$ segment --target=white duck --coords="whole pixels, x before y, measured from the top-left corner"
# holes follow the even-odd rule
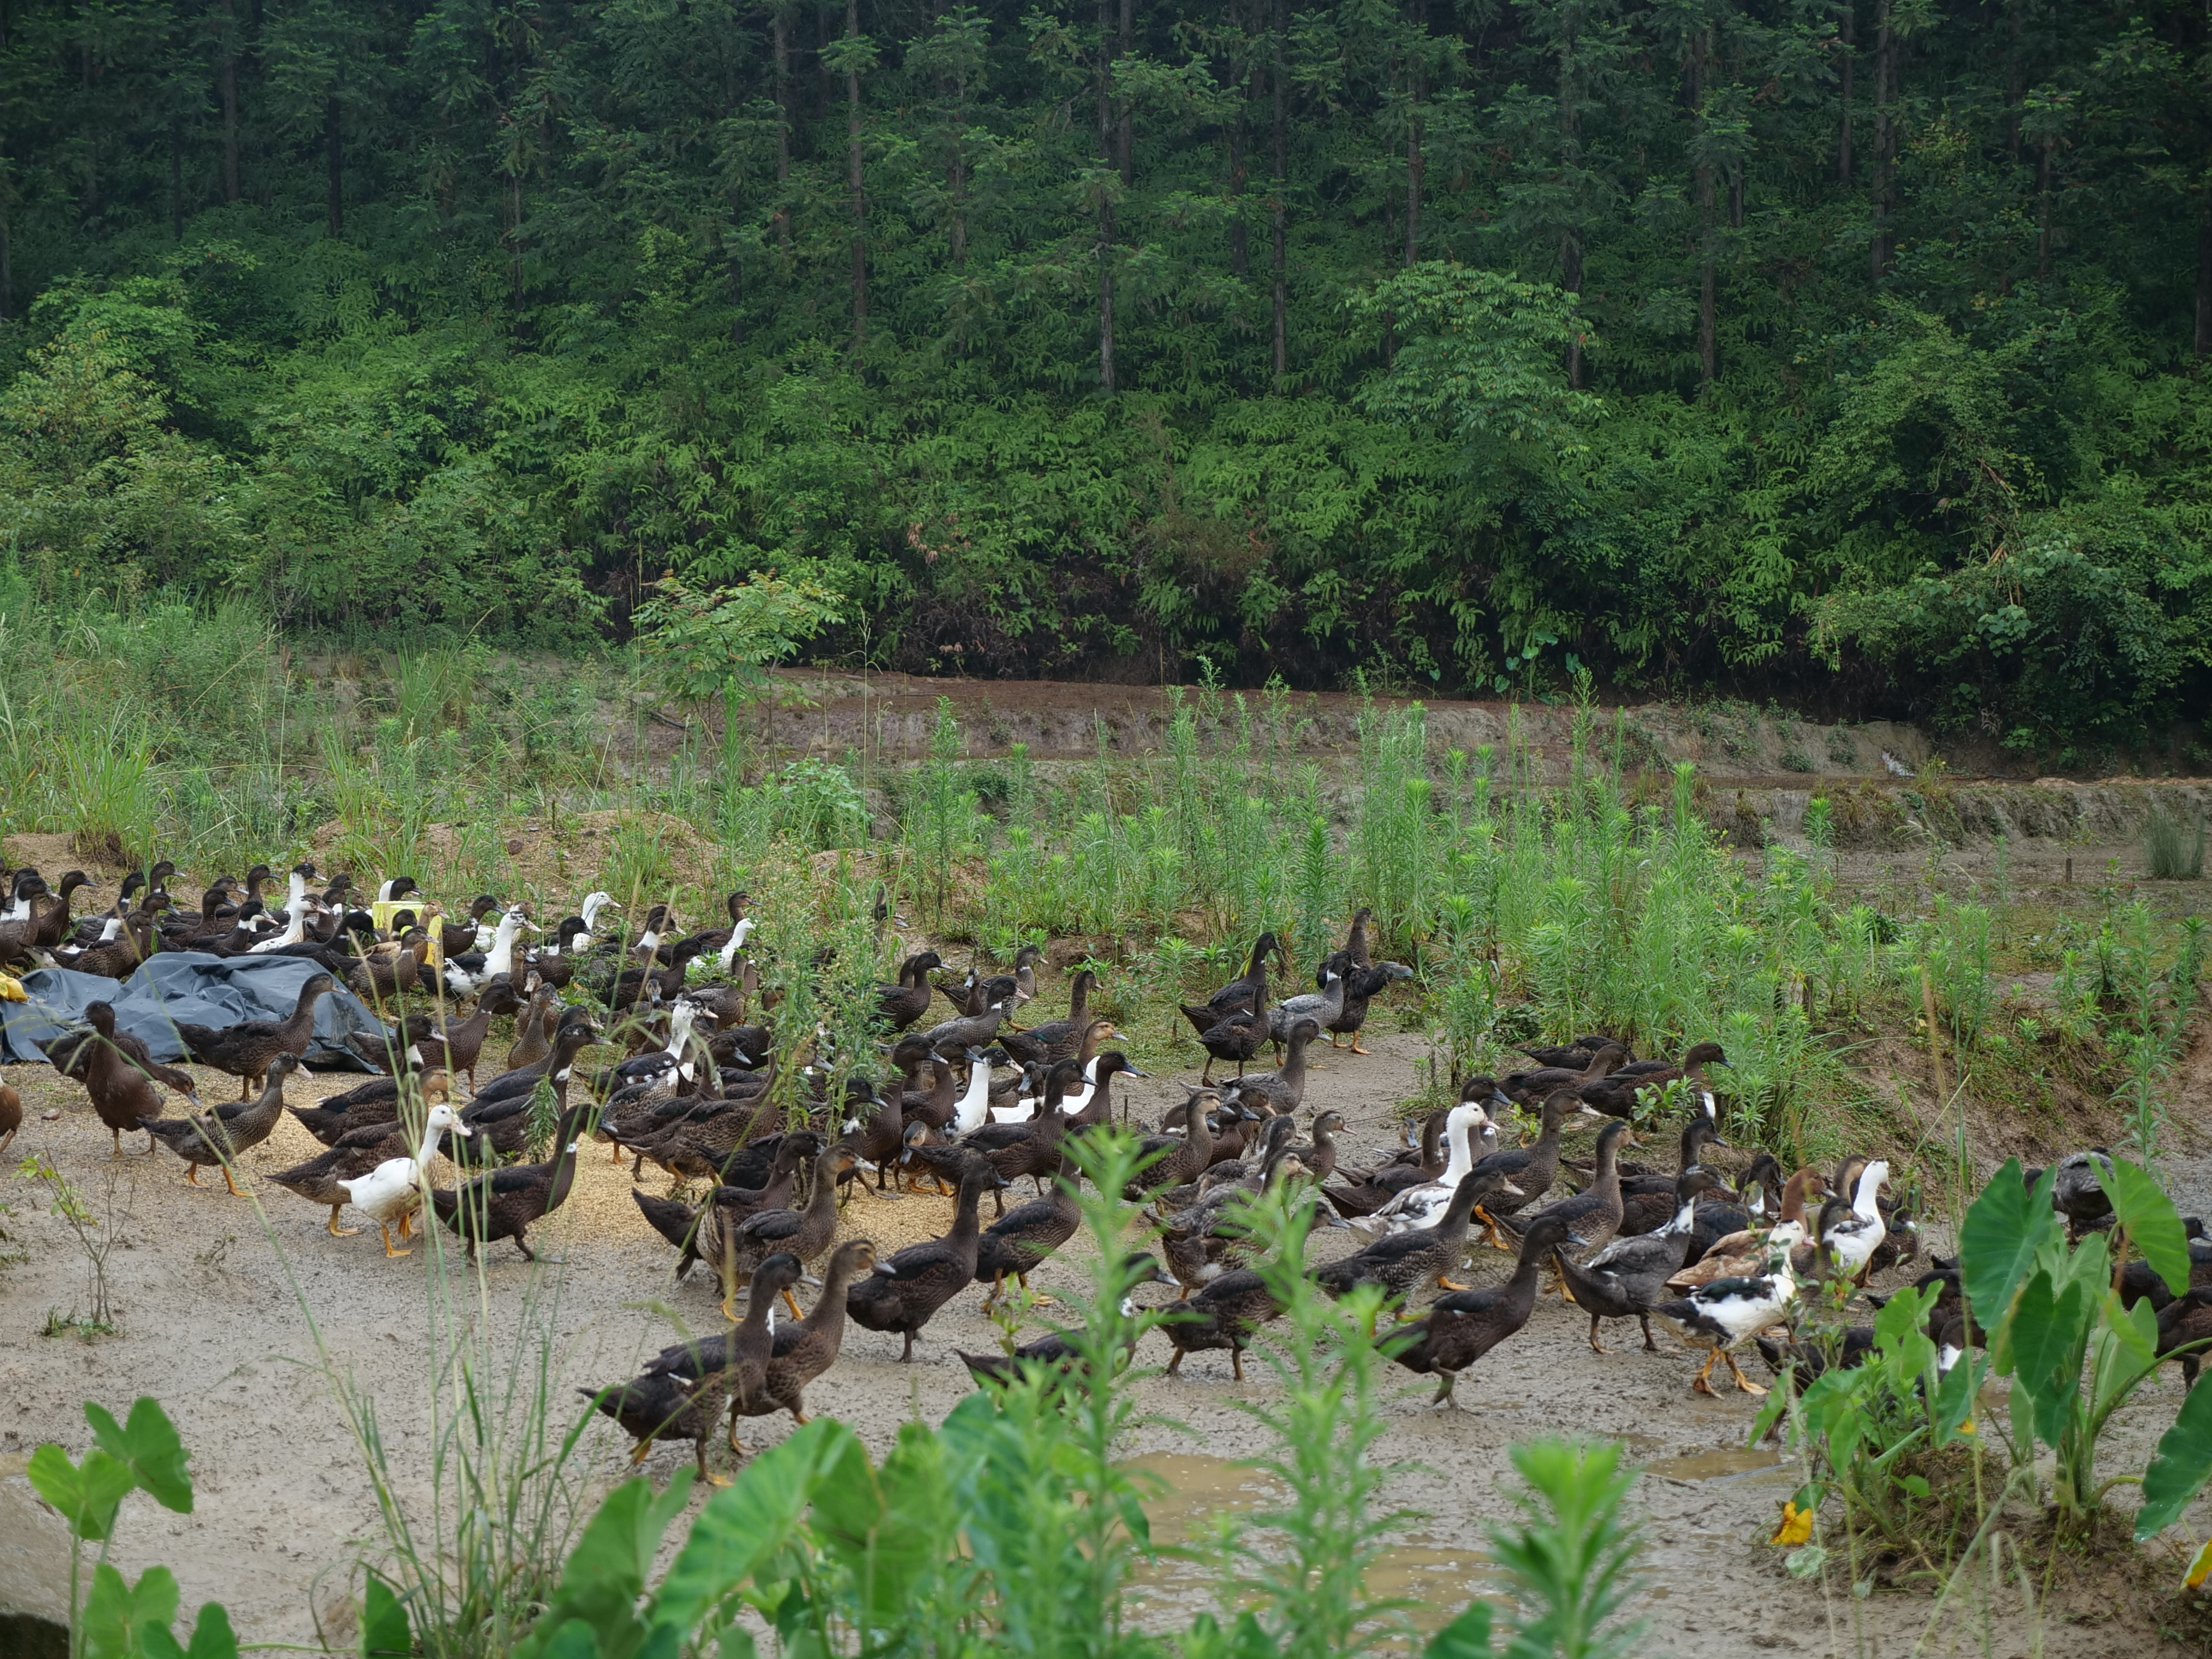
[[[1712,1395],[1709,1375],[1717,1359],[1725,1359],[1740,1390],[1762,1395],[1768,1390],[1745,1377],[1731,1350],[1784,1320],[1798,1297],[1798,1287],[1790,1264],[1790,1252],[1805,1237],[1802,1224],[1793,1220],[1780,1223],[1767,1237],[1765,1273],[1758,1276],[1721,1278],[1700,1285],[1679,1299],[1654,1304],[1650,1312],[1668,1322],[1686,1345],[1706,1348],[1709,1353],[1692,1385],[1694,1390]]]
[[[449,1104],[441,1103],[432,1107],[427,1117],[423,1141],[415,1155],[385,1160],[364,1176],[336,1182],[347,1192],[349,1203],[376,1222],[383,1236],[387,1257],[404,1256],[411,1252],[393,1247],[391,1226],[397,1220],[403,1241],[408,1237],[412,1216],[422,1207],[428,1164],[437,1150],[441,1133],[448,1130],[467,1137],[475,1131],[462,1122]]]
[[[1045,1097],[1024,1095],[1019,1097],[1012,1107],[994,1107],[990,1109],[990,1119],[995,1124],[1012,1124],[1030,1121],[1042,1110]],[[1069,1110],[1064,1092],[1059,1102],[1062,1112]],[[1095,1057],[1085,1076],[1094,1073],[1097,1062]],[[1044,1073],[1048,1082],[1057,1070],[1056,1066]],[[1084,1090],[1084,1099],[1088,1099],[1088,1084]]]
[[[743,917],[732,924],[729,939],[719,952],[720,972],[726,977],[732,970],[732,965],[755,925],[752,917]]]
[[[956,1139],[971,1133],[989,1121],[988,1094],[993,1067],[977,1051],[969,1050],[971,1069],[968,1087],[957,1105],[951,1125],[951,1133]]]
[[[303,893],[294,899],[289,908],[289,921],[284,931],[276,937],[260,941],[248,947],[248,954],[271,953],[285,947],[303,942],[311,901]],[[293,878],[295,884],[301,881],[296,872]]]
[[[501,975],[513,975],[514,940],[520,929],[530,925],[517,907],[501,915],[490,951],[448,960],[446,965],[446,982],[451,993],[464,997],[477,994],[493,979]]]
[[[1887,1161],[1877,1159],[1868,1164],[1859,1176],[1850,1214],[1832,1223],[1822,1236],[1841,1276],[1858,1283],[1863,1277],[1874,1254],[1886,1238],[1887,1229],[1879,1210],[1877,1194],[1888,1173]]]
[[[1472,1168],[1478,1156],[1473,1143],[1481,1126],[1489,1126],[1494,1138],[1495,1129],[1481,1103],[1462,1101],[1449,1114],[1445,1131],[1449,1158],[1446,1168],[1437,1179],[1406,1188],[1375,1213],[1352,1224],[1387,1235],[1431,1227],[1449,1206],[1453,1192]]]

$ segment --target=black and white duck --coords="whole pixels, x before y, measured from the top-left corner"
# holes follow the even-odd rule
[[[1682,1297],[1655,1304],[1650,1310],[1668,1322],[1687,1346],[1707,1349],[1707,1357],[1692,1386],[1698,1393],[1714,1394],[1709,1376],[1716,1360],[1725,1359],[1740,1390],[1759,1395],[1767,1391],[1745,1376],[1732,1352],[1741,1343],[1786,1320],[1797,1301],[1798,1288],[1790,1263],[1790,1252],[1805,1237],[1802,1221],[1786,1221],[1778,1225],[1765,1243],[1761,1271],[1754,1274],[1717,1278],[1700,1285]]]

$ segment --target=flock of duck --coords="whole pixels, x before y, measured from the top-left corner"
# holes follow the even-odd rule
[[[876,1001],[896,1084],[880,1087],[826,1044],[776,1042],[777,998],[748,954],[748,895],[729,895],[726,924],[682,934],[657,905],[632,930],[607,925],[622,906],[594,891],[533,949],[524,910],[484,895],[453,920],[405,878],[383,883],[372,911],[343,875],[319,889],[312,865],[295,866],[281,906],[260,897],[266,866],[207,888],[196,915],[176,909],[165,863],[129,880],[112,912],[71,921],[75,872],[50,892],[34,872],[15,872],[0,919],[0,966],[52,963],[122,978],[153,949],[292,955],[315,962],[289,1018],[177,1031],[195,1060],[240,1079],[240,1099],[204,1109],[191,1073],[157,1063],[103,1001],[45,1051],[115,1135],[141,1128],[187,1166],[231,1171],[289,1113],[327,1149],[270,1180],[327,1210],[331,1235],[349,1206],[374,1223],[396,1257],[425,1207],[474,1255],[502,1238],[532,1257],[528,1231],[567,1200],[586,1139],[629,1161],[639,1211],[677,1253],[679,1279],[702,1263],[719,1282],[726,1331],[664,1350],[632,1380],[586,1393],[648,1453],[657,1442],[690,1440],[702,1474],[718,1425],[781,1411],[805,1422],[805,1389],[837,1359],[847,1322],[901,1336],[903,1360],[935,1315],[973,1284],[994,1302],[1076,1236],[1080,1137],[1113,1121],[1115,1079],[1143,1076],[1090,1007],[1096,981],[1079,972],[1065,1016],[1030,1024],[1041,952],[1024,947],[1007,972],[947,976],[937,951],[911,952]],[[1133,1277],[1174,1289],[1170,1376],[1194,1352],[1227,1351],[1235,1376],[1256,1329],[1282,1312],[1245,1212],[1258,1194],[1280,1191],[1321,1224],[1363,1234],[1359,1247],[1309,1272],[1332,1295],[1377,1285],[1401,1310],[1389,1350],[1449,1403],[1458,1376],[1528,1324],[1546,1273],[1586,1314],[1595,1352],[1605,1321],[1634,1319],[1655,1353],[1654,1316],[1705,1356],[1692,1386],[1709,1394],[1717,1363],[1752,1394],[1735,1351],[1756,1338],[1774,1370],[1818,1370],[1835,1347],[1773,1341],[1809,1284],[1867,1279],[1917,1254],[1918,1228],[1878,1158],[1787,1171],[1761,1152],[1729,1181],[1708,1066],[1727,1063],[1718,1044],[1696,1044],[1676,1062],[1638,1058],[1605,1032],[1528,1053],[1531,1069],[1469,1079],[1401,1146],[1358,1165],[1342,1155],[1343,1115],[1322,1109],[1300,1127],[1311,1044],[1359,1047],[1370,1000],[1411,970],[1370,957],[1365,909],[1304,993],[1278,999],[1269,976],[1289,961],[1273,933],[1256,940],[1243,973],[1183,1014],[1209,1060],[1141,1149],[1139,1172],[1124,1190],[1148,1234]],[[310,1107],[288,1104],[283,1087],[310,1044],[316,1001],[343,982],[392,1019],[380,1040],[351,1045],[377,1076]],[[879,1194],[932,1188],[955,1200],[948,1231],[880,1258],[868,1240],[837,1241],[841,1206],[869,1181]],[[1674,1100],[1686,1107],[1674,1170],[1631,1164],[1636,1120]],[[1052,1335],[1004,1355],[960,1355],[980,1382],[1071,1359]],[[1929,1279],[1951,1287],[1930,1326],[1950,1353],[1978,1336],[1957,1299],[1955,1268],[1939,1261]],[[1477,1288],[1454,1279],[1485,1242],[1516,1258],[1503,1285]],[[2092,1225],[2096,1164],[2081,1154],[2062,1172],[2061,1196]],[[514,1020],[504,1066],[479,1082],[493,1019]],[[1593,1120],[1599,1132],[1587,1161],[1566,1156],[1565,1132]],[[1507,1109],[1534,1118],[1524,1145],[1500,1144]],[[585,1049],[611,1042],[626,1058],[583,1069]],[[666,1196],[640,1185],[648,1162],[674,1178]],[[429,1174],[441,1154],[466,1178],[444,1188]],[[819,1296],[803,1314],[795,1292],[819,1271]],[[1850,1364],[1870,1334],[1849,1332],[1839,1352]],[[1006,1190],[1027,1177],[1036,1195],[1009,1208]],[[165,1116],[164,1090],[195,1109]],[[2212,1323],[2193,1294],[2173,1305]],[[922,1024],[941,996],[951,1017]],[[1274,1070],[1249,1069],[1272,1046]]]

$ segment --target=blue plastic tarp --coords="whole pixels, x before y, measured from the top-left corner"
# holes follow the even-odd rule
[[[21,978],[27,1000],[0,1003],[0,1063],[45,1063],[39,1043],[87,1024],[83,1012],[93,1002],[106,1000],[115,1007],[118,1028],[143,1039],[156,1061],[173,1062],[189,1059],[172,1023],[173,1019],[218,1029],[252,1019],[283,1019],[291,1014],[303,983],[321,969],[311,959],[278,956],[222,957],[208,953],[176,951],[155,954],[123,981],[58,969],[37,969]],[[345,1037],[356,1034],[380,1042],[383,1028],[368,1006],[342,986],[316,1001],[313,1036],[304,1058],[310,1067],[369,1070],[345,1045]]]

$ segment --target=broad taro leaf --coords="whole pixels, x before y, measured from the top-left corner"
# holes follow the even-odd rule
[[[574,1622],[587,1627],[603,1659],[629,1659],[645,1641],[646,1628],[635,1610],[666,1525],[689,1500],[693,1475],[685,1468],[672,1481],[666,1492],[655,1498],[651,1483],[641,1478],[623,1482],[609,1493],[586,1524],[564,1565],[559,1584],[547,1608],[515,1650],[516,1659],[549,1659],[565,1648],[574,1650],[577,1638],[565,1631]]]
[[[2191,1262],[2186,1236],[2176,1207],[2153,1176],[2135,1164],[2115,1158],[2103,1184],[2113,1206],[2118,1226],[2124,1230],[2134,1250],[2158,1273],[2174,1296],[2183,1295],[2189,1289]]]
[[[2212,1476],[2212,1387],[2201,1387],[2190,1391],[2175,1421],[2161,1438],[2143,1480],[2142,1501],[2135,1522],[2135,1535],[2139,1540],[2152,1538],[2172,1522]]]
[[[2006,1340],[2005,1322],[2013,1298],[2042,1252],[2063,1242],[2063,1228],[2051,1205],[2056,1171],[2047,1170],[2032,1190],[2023,1186],[2021,1166],[2016,1158],[2008,1161],[1992,1176],[1970,1209],[1960,1230],[1960,1252],[1963,1289],[1978,1322],[1991,1334],[2000,1374],[2010,1370],[2001,1351]]]

